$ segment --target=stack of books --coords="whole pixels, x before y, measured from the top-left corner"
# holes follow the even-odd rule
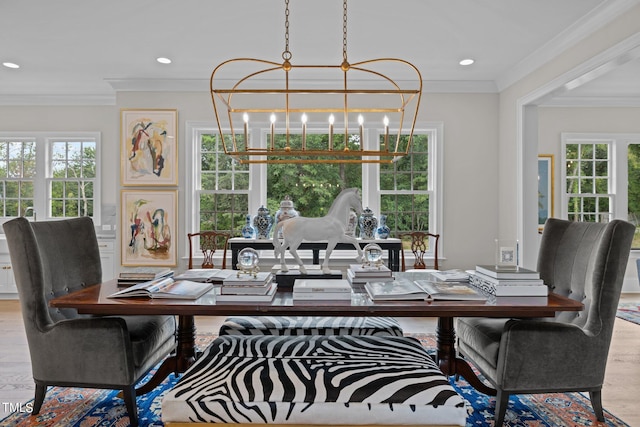
[[[350,284],[358,284],[363,285],[368,282],[372,281],[379,282],[392,281],[394,280],[393,273],[388,267],[383,265],[370,267],[359,264],[351,264],[347,270],[347,279]]]
[[[469,280],[471,284],[483,290],[496,296],[548,296],[548,287],[545,285],[538,272],[520,267],[512,268],[499,268],[493,265],[477,265],[475,270],[470,276]]]
[[[270,272],[258,272],[255,277],[252,275],[242,274],[238,275],[236,271],[236,274],[231,275],[224,279],[216,297],[216,302],[267,302],[272,301],[277,289],[277,285],[273,280],[273,274]]]
[[[117,280],[118,286],[131,286],[140,283],[173,276],[174,272],[173,270],[167,268],[149,267],[135,267],[126,269],[120,272]]]
[[[341,279],[325,280],[327,279],[296,279],[293,288],[293,299],[298,301],[329,300],[335,301],[336,300],[351,301],[352,289],[350,284],[347,280]]]

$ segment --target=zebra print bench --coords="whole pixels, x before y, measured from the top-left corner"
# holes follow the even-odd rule
[[[467,414],[464,400],[455,391],[419,342],[407,337],[351,336],[317,336],[223,336],[216,339],[162,400],[162,419],[166,426],[174,427],[194,423],[226,423],[255,425],[399,425],[464,426]]]
[[[219,335],[276,335],[280,336],[301,335],[354,335],[403,336],[403,330],[396,319],[389,317],[369,317],[293,316],[236,316],[225,319],[219,331]]]

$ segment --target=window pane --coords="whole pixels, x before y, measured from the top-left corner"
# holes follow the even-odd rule
[[[640,144],[630,144],[628,147],[627,159],[628,169],[627,190],[628,204],[628,220],[636,225],[636,231],[632,245],[632,248],[636,249],[640,249]]]

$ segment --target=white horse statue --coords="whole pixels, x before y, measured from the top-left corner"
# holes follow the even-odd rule
[[[352,243],[358,252],[357,262],[361,262],[363,258],[363,253],[355,237],[345,234],[350,209],[354,209],[359,216],[363,211],[361,198],[358,188],[344,189],[336,198],[326,216],[318,218],[310,218],[298,216],[277,223],[273,233],[273,241],[276,259],[280,256],[281,260],[281,271],[287,272],[288,268],[285,262],[285,250],[288,249],[300,267],[300,271],[303,275],[307,273],[302,261],[297,253],[298,248],[302,241],[327,241],[327,246],[322,266],[323,273],[330,274],[329,263],[330,256],[337,243]],[[282,244],[278,236],[281,228],[283,239]]]

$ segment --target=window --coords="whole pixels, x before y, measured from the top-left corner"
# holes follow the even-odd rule
[[[36,174],[36,159],[35,140],[21,140],[17,138],[0,138],[0,216],[4,218],[25,215],[26,210],[34,205],[34,182]]]
[[[564,186],[561,197],[562,217],[577,221],[598,222],[606,222],[614,218],[625,219],[635,224],[637,229],[632,248],[640,250],[640,175],[640,134],[582,134],[566,133],[562,135],[563,151],[562,181]]]
[[[612,200],[614,196],[611,186],[610,165],[610,141],[576,141],[565,145],[565,170],[566,176],[565,181],[567,202],[566,206],[568,219],[575,221],[598,222],[608,222],[612,215]]]
[[[187,204],[194,207],[192,220],[193,225],[188,232],[210,230],[225,231],[234,236],[238,235],[245,222],[246,216],[249,210],[249,166],[239,164],[225,154],[218,132],[212,128],[192,129],[194,141],[190,148],[194,152],[188,153],[187,159],[198,159],[195,165],[189,165],[188,169],[193,171],[189,181],[193,183],[193,201]]]
[[[293,201],[296,209],[302,216],[315,217],[324,215],[337,195],[343,188],[361,188],[364,207],[370,207],[376,215],[385,214],[393,236],[400,231],[425,230],[440,232],[442,212],[440,167],[441,161],[440,149],[442,125],[425,126],[415,132],[412,153],[389,165],[367,164],[261,164],[241,165],[224,154],[217,129],[212,123],[187,123],[187,134],[192,141],[187,147],[185,170],[192,170],[187,179],[187,206],[194,206],[188,211],[187,232],[199,229],[213,229],[229,231],[234,236],[239,236],[248,214],[254,216],[260,206],[266,206],[273,217],[279,208],[280,202],[288,195]],[[309,126],[306,140],[307,146],[328,145],[328,136],[323,129],[313,129]],[[251,123],[250,136],[258,139],[265,147],[270,136],[268,124]],[[365,145],[383,140],[383,129],[371,129],[365,131]],[[354,149],[360,146],[359,135],[349,135],[349,143]],[[340,144],[341,135],[334,135],[334,144]],[[300,143],[294,134],[290,144]],[[276,138],[284,138],[276,130]]]
[[[1,132],[0,137],[0,188],[1,196],[0,215],[4,220],[23,215],[47,219],[86,216],[93,217],[97,225],[100,220],[99,145],[100,140],[99,133],[65,133],[23,132],[17,133]]]

